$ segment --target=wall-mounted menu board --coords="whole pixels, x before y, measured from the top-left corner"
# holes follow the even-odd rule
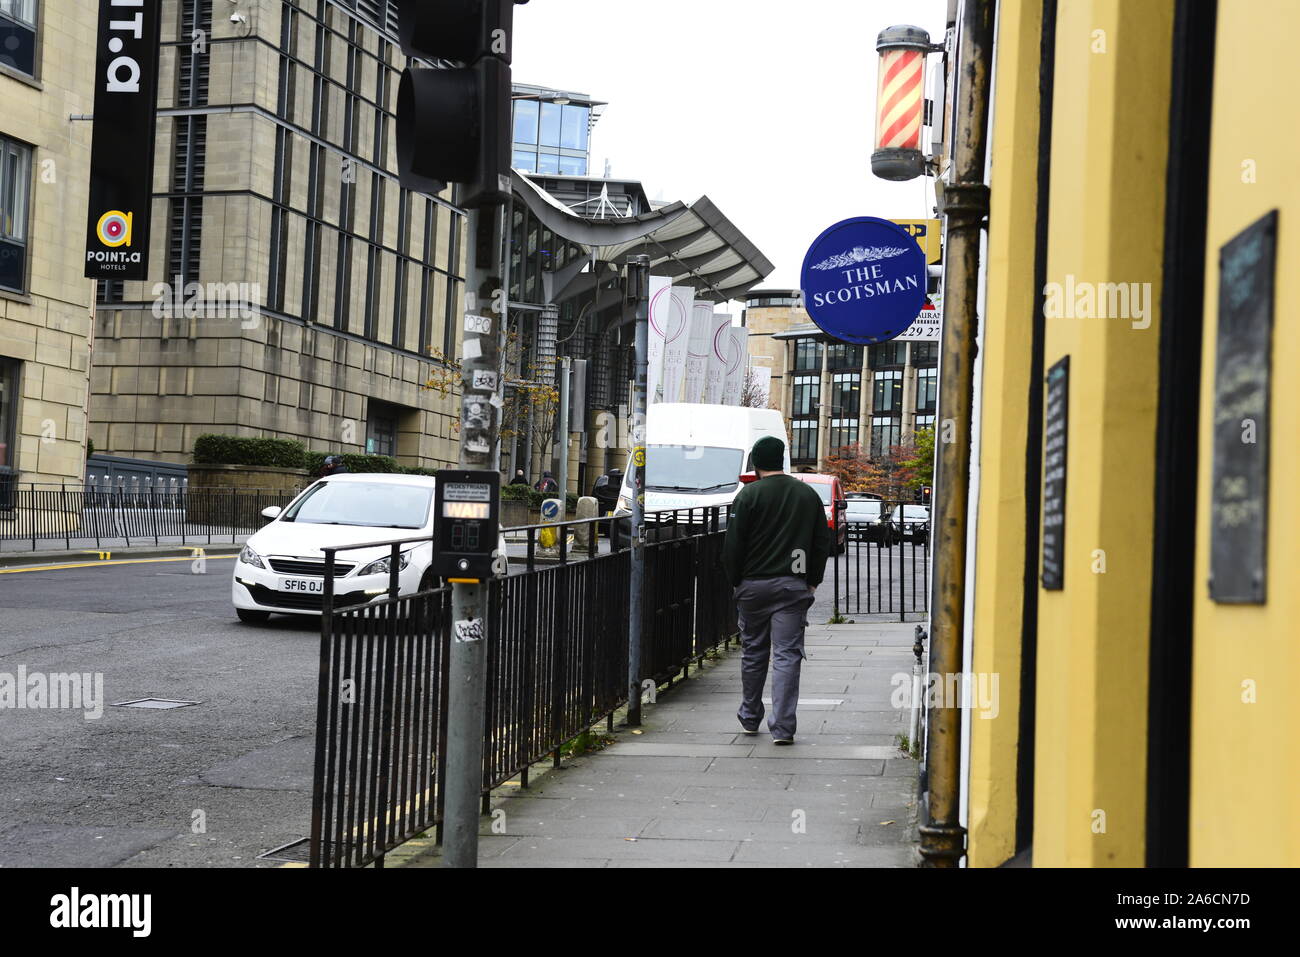
[[[1274,275],[1278,217],[1276,209],[1241,232],[1221,248],[1219,262],[1219,302],[1213,418],[1213,482],[1211,491],[1210,596],[1216,602],[1263,604],[1266,599],[1270,420],[1271,346],[1274,315]]]
[[[1063,590],[1064,533],[1066,477],[1068,438],[1069,355],[1065,356],[1048,370],[1046,377],[1046,392],[1044,406],[1044,439],[1042,508],[1043,518],[1041,578],[1043,589]]]

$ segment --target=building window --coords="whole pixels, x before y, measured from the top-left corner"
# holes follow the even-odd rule
[[[793,399],[791,415],[796,416],[816,415],[819,398],[820,382],[820,376],[805,376],[795,376],[793,383]]]
[[[540,130],[539,141],[540,145],[558,148],[560,144],[562,109],[560,105],[552,102],[542,102],[540,106]]]
[[[540,174],[549,174],[554,175],[559,173],[559,161],[560,157],[556,154],[543,152],[538,155],[538,165],[537,172]]]
[[[0,0],[0,64],[22,74],[35,77],[36,50],[37,0]]]
[[[585,176],[587,173],[587,164],[586,160],[580,157],[565,155],[559,156],[559,173],[562,175]]]
[[[932,412],[936,409],[938,380],[937,373],[937,368],[930,367],[917,369],[916,411],[921,412]]]
[[[795,462],[802,462],[817,461],[817,420],[799,420],[791,421],[792,439],[791,459]]]
[[[15,141],[0,136],[0,287],[20,292],[25,290],[27,251],[27,230],[32,152],[30,148]]]
[[[537,172],[537,156],[536,152],[515,149],[513,152],[512,167],[524,172],[533,173]]]
[[[907,343],[895,341],[887,342],[869,346],[869,366],[873,369],[887,368],[893,366],[901,367],[905,364]]]
[[[398,412],[398,408],[372,399],[369,405],[367,423],[366,454],[392,456],[396,455]]]
[[[538,131],[539,102],[535,100],[519,100],[514,103],[514,123],[513,142],[517,144],[536,145],[538,141],[537,135]]]
[[[565,105],[562,109],[562,115],[560,137],[558,145],[564,148],[586,151],[588,146],[588,118],[589,108],[585,106],[571,105]]]
[[[834,453],[857,442],[858,419],[854,418],[836,418],[831,420],[829,451]]]
[[[0,358],[0,483],[4,483],[4,476],[13,471],[16,451],[15,437],[19,363],[15,360]],[[0,498],[3,497],[4,487],[0,484]]]
[[[829,369],[860,369],[862,364],[861,346],[835,342],[827,345],[827,364]]]
[[[911,364],[914,366],[937,365],[938,355],[938,342],[911,342]]]
[[[902,370],[885,370],[874,375],[873,411],[877,413],[902,411]]]
[[[914,430],[933,429],[935,422],[935,415],[919,415],[915,415]]]
[[[815,339],[810,338],[796,339],[795,362],[794,367],[796,371],[821,370],[821,343]]]
[[[857,416],[860,410],[860,373],[837,373],[832,376],[832,385],[830,401],[832,414],[840,417]]]
[[[888,416],[873,416],[871,431],[871,456],[878,457],[888,453],[892,447],[901,444],[901,423],[899,418]]]

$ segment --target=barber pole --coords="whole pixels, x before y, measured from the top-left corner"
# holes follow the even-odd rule
[[[925,159],[921,151],[921,132],[924,110],[925,57],[933,49],[927,31],[911,26],[892,26],[879,33],[877,44],[879,59],[875,146],[872,156],[872,171],[878,177],[899,181],[912,179],[925,172]]]

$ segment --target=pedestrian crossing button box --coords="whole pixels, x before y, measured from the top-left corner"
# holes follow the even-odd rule
[[[445,579],[461,579],[482,580],[492,576],[493,553],[498,543],[499,515],[499,475],[494,471],[444,470],[436,472],[434,504],[434,572]]]

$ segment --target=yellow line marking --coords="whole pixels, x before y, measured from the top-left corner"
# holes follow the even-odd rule
[[[29,572],[61,570],[94,567],[101,567],[107,565],[122,565],[173,562],[191,562],[201,556],[191,555],[180,557],[97,561],[52,565],[33,566],[10,569],[0,569],[0,574],[11,574]],[[233,555],[203,556],[210,560],[238,557]]]

